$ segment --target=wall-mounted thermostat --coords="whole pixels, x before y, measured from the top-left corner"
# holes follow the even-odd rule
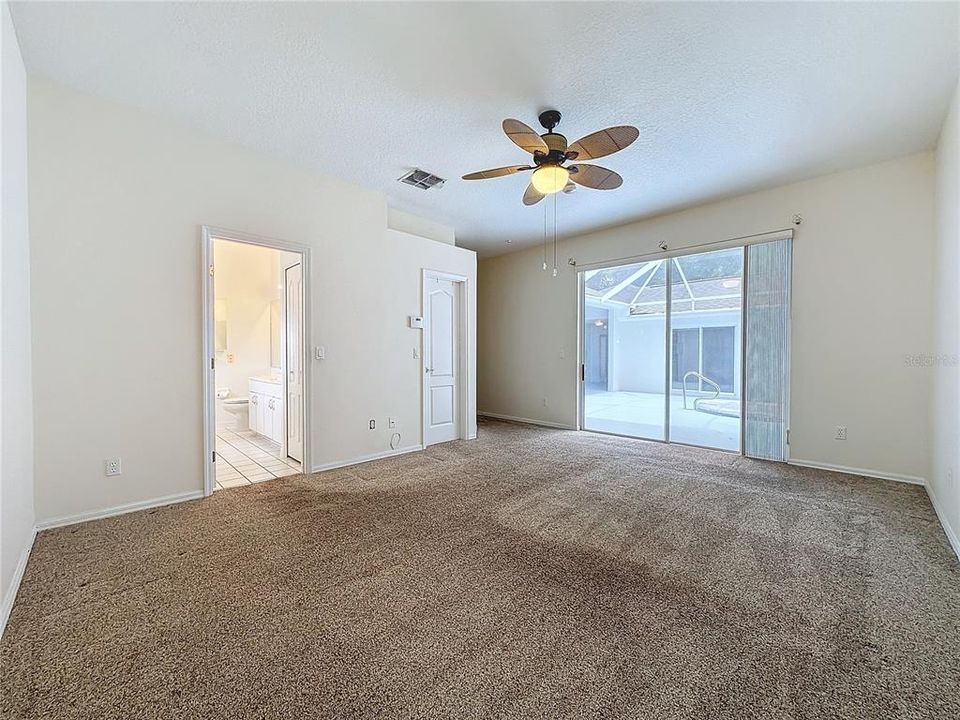
[[[415,329],[423,329],[423,318],[419,316],[409,316],[409,324],[410,328]]]

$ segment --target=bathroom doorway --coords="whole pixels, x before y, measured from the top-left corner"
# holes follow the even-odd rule
[[[308,307],[308,249],[298,245],[232,232],[203,228],[205,443],[205,493],[300,474],[306,465],[308,449],[308,365],[305,351]]]

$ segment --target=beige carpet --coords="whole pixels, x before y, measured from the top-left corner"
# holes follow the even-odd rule
[[[9,718],[632,718],[960,718],[960,570],[922,488],[740,459],[732,455],[591,435],[483,422],[479,441],[451,443],[418,453],[337,471],[218,492],[210,499],[45,532],[39,536],[2,644],[2,718]]]

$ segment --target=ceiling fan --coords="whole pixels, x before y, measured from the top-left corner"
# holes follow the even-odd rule
[[[536,204],[548,194],[573,191],[576,185],[602,190],[612,190],[622,185],[623,178],[614,171],[599,166],[579,163],[566,166],[567,161],[591,160],[609,155],[627,147],[639,137],[639,130],[632,126],[614,126],[590,134],[568,146],[566,137],[553,131],[560,121],[561,113],[555,110],[547,110],[539,115],[539,123],[548,131],[540,136],[531,128],[518,120],[506,118],[501,125],[508,138],[521,148],[533,155],[533,165],[517,165],[485,170],[464,175],[463,180],[476,180],[500,177],[530,170],[534,170],[530,183],[523,196],[523,203],[528,206]]]

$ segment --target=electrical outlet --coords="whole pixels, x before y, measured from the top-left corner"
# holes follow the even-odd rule
[[[122,474],[121,458],[118,457],[105,460],[105,476],[116,476]]]
[[[391,428],[396,428],[397,426],[397,421],[395,417],[389,417],[388,420],[388,427]]]
[[[847,440],[847,426],[836,426],[835,439],[837,440]]]
[[[369,429],[373,431],[376,427],[376,422],[374,419],[370,419],[369,422]]]
[[[229,364],[233,364],[235,361],[235,355],[232,353],[227,353],[226,356],[226,363]]]

